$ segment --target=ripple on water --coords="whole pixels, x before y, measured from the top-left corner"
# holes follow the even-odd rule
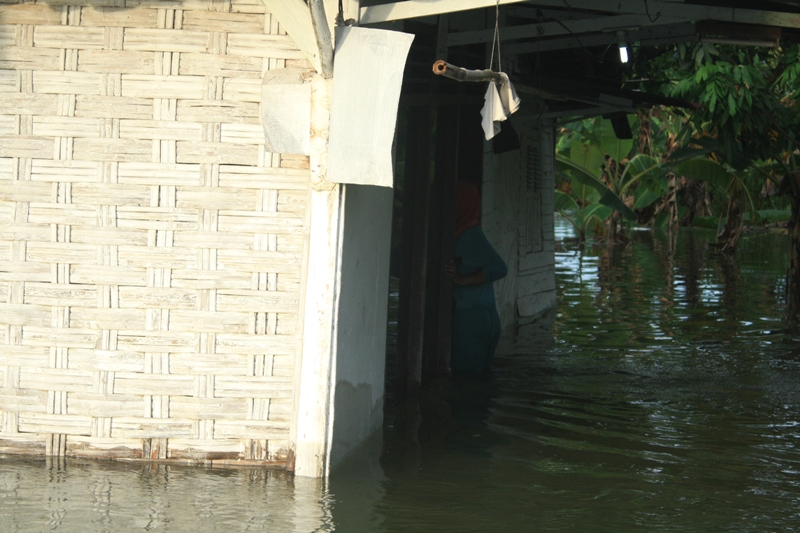
[[[492,378],[487,381],[446,380],[429,386],[419,404],[423,419],[418,432],[407,432],[395,411],[375,450],[364,449],[325,483],[262,470],[227,470],[70,461],[62,463],[7,458],[0,460],[0,531],[235,531],[320,532],[671,531],[792,531],[800,524],[800,333],[783,322],[782,288],[786,259],[782,236],[763,235],[741,241],[737,264],[714,255],[708,239],[682,232],[674,253],[660,237],[637,231],[629,247],[617,249],[563,241],[557,256],[558,309],[544,322],[518,332],[523,341],[513,353],[498,356]],[[560,225],[556,233],[569,240],[569,228]]]

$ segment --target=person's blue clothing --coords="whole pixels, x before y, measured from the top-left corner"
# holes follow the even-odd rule
[[[468,275],[482,269],[487,280],[486,284],[469,286],[454,286],[453,291],[454,308],[451,362],[451,370],[455,373],[479,374],[489,370],[500,335],[500,318],[496,307],[492,283],[506,276],[507,272],[507,265],[490,244],[479,226],[474,226],[466,229],[457,239],[454,254],[459,274]]]

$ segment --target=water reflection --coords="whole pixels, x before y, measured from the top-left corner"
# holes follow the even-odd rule
[[[743,237],[735,262],[714,253],[710,235],[682,231],[673,244],[666,235],[637,232],[627,247],[578,246],[565,226],[558,226],[557,285],[560,307],[545,319],[520,327],[514,352],[497,356],[497,367],[489,381],[441,381],[429,386],[417,404],[402,412],[388,413],[385,430],[323,483],[264,470],[217,470],[93,462],[0,460],[0,527],[2,531],[281,531],[294,532],[693,531],[790,531],[800,523],[800,334],[782,321],[786,236],[770,234]]]
[[[334,530],[330,499],[321,480],[294,477],[282,471],[258,469],[219,469],[113,462],[69,460],[39,460],[4,457],[0,463],[0,529],[4,532],[49,531],[90,532],[151,531],[194,532],[211,531],[258,531],[313,532]]]

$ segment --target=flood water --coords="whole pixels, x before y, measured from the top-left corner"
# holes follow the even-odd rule
[[[467,532],[524,531],[789,531],[800,527],[800,331],[783,320],[786,235],[768,232],[744,235],[735,262],[713,254],[712,235],[682,230],[672,253],[667,236],[635,231],[628,247],[578,246],[568,227],[558,224],[558,308],[549,320],[521,328],[515,353],[499,357],[490,382],[443,381],[430,386],[419,406],[423,418],[416,432],[399,407],[388,413],[385,431],[326,482],[297,478],[278,471],[209,469],[79,461],[53,462],[6,457],[0,461],[0,532],[73,531]]]

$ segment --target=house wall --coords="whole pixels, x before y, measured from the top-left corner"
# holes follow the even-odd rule
[[[482,204],[482,227],[489,240],[509,266],[508,276],[494,284],[496,302],[504,331],[498,351],[508,351],[513,343],[517,325],[556,306],[555,280],[554,221],[553,191],[554,185],[554,141],[552,125],[549,121],[517,120],[513,122],[520,136],[521,149],[498,154],[493,153],[491,141],[485,144]]]
[[[0,4],[0,452],[189,460],[242,460],[286,462],[290,454],[294,378],[301,329],[298,324],[309,179],[308,160],[265,152],[259,114],[262,73],[269,69],[307,63],[259,0],[106,0],[65,2]]]
[[[337,317],[337,344],[334,398],[334,421],[330,457],[331,468],[335,467],[345,456],[382,426],[383,412],[389,270],[393,192],[390,188],[346,184],[340,284]]]
[[[556,306],[554,216],[555,155],[554,127],[550,120],[544,119],[538,122],[532,121],[526,124],[522,131],[521,162],[522,178],[519,183],[520,213],[518,262],[517,267],[517,313],[524,320],[534,318]]]
[[[482,190],[482,209],[481,226],[487,238],[508,266],[508,275],[494,284],[496,303],[504,332],[512,332],[517,322],[516,300],[518,271],[516,267],[519,247],[519,226],[521,166],[519,150],[497,154],[493,153],[491,140],[485,144],[484,161],[484,174]]]

